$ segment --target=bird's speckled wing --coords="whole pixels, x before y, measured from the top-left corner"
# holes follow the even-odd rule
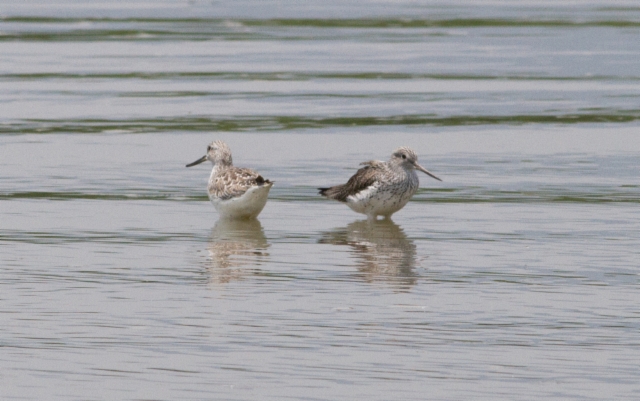
[[[249,189],[254,186],[261,186],[271,181],[265,179],[254,170],[246,168],[231,167],[217,174],[209,183],[208,187],[208,191],[210,195],[220,199],[225,200],[241,196]]]
[[[328,188],[320,188],[320,194],[329,198],[343,202],[346,202],[348,197],[356,194],[366,189],[375,184],[384,173],[385,163],[378,161],[369,161],[361,163],[366,166],[360,169],[350,178],[346,184],[336,186]]]

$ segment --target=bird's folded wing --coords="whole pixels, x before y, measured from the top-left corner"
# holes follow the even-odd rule
[[[252,187],[262,185],[270,180],[266,180],[254,170],[245,168],[232,168],[225,171],[224,173],[217,176],[209,183],[208,190],[211,195],[224,200],[241,196]]]
[[[380,173],[377,168],[370,165],[367,165],[360,169],[348,180],[346,184],[336,187],[337,191],[333,198],[340,201],[345,202],[349,196],[353,196],[375,184],[377,181]]]

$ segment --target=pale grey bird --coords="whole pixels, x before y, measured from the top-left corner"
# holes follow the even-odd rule
[[[385,162],[373,160],[361,163],[364,167],[360,169],[350,178],[346,184],[334,186],[329,188],[319,188],[321,195],[345,203],[355,212],[367,215],[369,220],[375,220],[378,215],[388,219],[394,213],[403,208],[410,199],[416,192],[419,186],[419,180],[415,170],[419,170],[437,180],[443,181],[418,164],[418,158],[415,152],[407,147],[400,147],[394,151],[389,161]]]
[[[191,167],[209,160],[213,165],[208,185],[208,196],[221,217],[230,218],[256,218],[266,205],[269,191],[274,182],[265,179],[254,170],[246,168],[240,168],[233,166],[231,150],[223,141],[214,141],[207,148],[207,154],[194,162],[186,165],[186,167]]]

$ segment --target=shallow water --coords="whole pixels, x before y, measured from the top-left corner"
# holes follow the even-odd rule
[[[640,224],[639,57],[640,10],[634,2],[543,3],[385,2],[318,5],[295,3],[138,2],[3,4],[0,10],[0,344],[1,399],[309,399],[625,399],[638,400]],[[421,191],[389,222],[368,223],[344,206],[318,197],[316,187],[344,182],[363,160],[384,159],[400,144],[413,147],[425,167],[443,179],[441,183],[421,174]],[[201,155],[212,139],[224,139],[233,150],[235,165],[253,167],[276,183],[258,222],[220,222],[204,191],[209,167],[183,168]]]

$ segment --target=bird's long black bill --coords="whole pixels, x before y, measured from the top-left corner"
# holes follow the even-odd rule
[[[191,167],[202,163],[206,161],[207,160],[207,156],[206,155],[201,158],[191,163],[186,165],[186,167]]]

